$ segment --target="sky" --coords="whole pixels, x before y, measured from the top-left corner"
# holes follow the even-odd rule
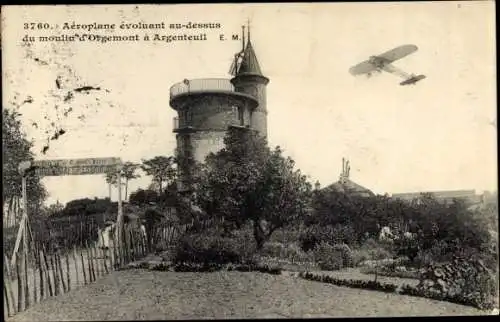
[[[350,160],[352,180],[378,193],[392,193],[458,189],[497,190],[495,21],[493,1],[462,2],[250,4],[67,6],[22,6],[2,7],[3,107],[15,108],[21,113],[25,132],[33,142],[36,159],[103,157],[120,157],[124,161],[136,162],[159,155],[172,155],[175,147],[172,118],[177,114],[169,105],[169,87],[185,78],[230,78],[228,71],[233,55],[241,49],[241,42],[230,40],[231,34],[241,34],[241,27],[249,18],[251,25],[251,39],[263,73],[271,80],[267,87],[268,137],[271,146],[279,145],[295,160],[298,168],[324,187],[338,180],[344,156]],[[150,41],[104,43],[90,42],[35,42],[28,46],[22,40],[24,36],[53,35],[76,32],[64,30],[23,30],[25,22],[46,22],[52,25],[74,22],[78,24],[109,23],[221,23],[221,29],[187,30],[121,30],[92,32],[100,35],[189,34],[207,33],[207,41],[160,42]],[[414,86],[399,86],[400,79],[387,72],[370,78],[353,76],[347,71],[351,66],[402,44],[415,44],[420,50],[393,64],[409,73],[424,74],[428,77]],[[78,198],[108,196],[108,190],[103,175],[88,176],[47,177],[43,179],[50,195],[46,203],[63,202]],[[69,103],[63,103],[66,89],[86,85],[102,88],[85,95],[75,95]],[[41,154],[51,122],[67,132],[57,140],[52,141],[45,154]],[[151,178],[143,177],[129,184],[129,192],[148,185]],[[56,87],[54,80],[59,77],[64,82],[62,90]],[[219,36],[222,32],[229,40],[221,41]]]

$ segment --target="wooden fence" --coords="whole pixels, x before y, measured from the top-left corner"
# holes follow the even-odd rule
[[[125,225],[125,236],[123,248],[116,247],[110,238],[110,248],[98,248],[96,242],[85,240],[83,244],[77,243],[69,244],[64,247],[48,247],[46,243],[34,237],[26,257],[23,252],[18,252],[14,266],[4,252],[4,306],[5,318],[10,317],[19,312],[23,312],[33,305],[50,297],[59,296],[83,286],[94,282],[100,278],[116,270],[120,270],[129,263],[145,257],[148,253],[164,250],[176,244],[177,240],[185,233],[194,230],[204,230],[214,223],[212,219],[196,223],[182,224],[174,222],[164,222],[155,226],[148,243],[147,237],[136,227]],[[72,239],[79,239],[75,235]],[[103,238],[102,234],[99,238]]]
[[[127,229],[123,248],[115,247],[112,242],[108,249],[98,248],[95,243],[86,243],[85,247],[60,250],[49,252],[42,243],[32,246],[26,257],[21,251],[16,258],[15,265],[11,265],[9,260],[4,253],[4,307],[5,317],[9,317],[19,312],[24,311],[33,305],[47,298],[64,294],[81,286],[92,283],[113,271],[123,268],[126,264],[144,257],[147,253],[145,236],[139,232]]]

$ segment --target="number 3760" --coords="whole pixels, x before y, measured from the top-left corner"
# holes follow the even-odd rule
[[[50,29],[50,25],[47,23],[24,23],[24,29],[27,30],[44,29]]]

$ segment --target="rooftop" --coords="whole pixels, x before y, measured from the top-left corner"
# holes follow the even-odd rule
[[[170,104],[175,110],[176,106],[176,100],[184,97],[208,94],[223,94],[236,96],[246,100],[250,99],[256,107],[258,103],[255,98],[248,94],[237,92],[229,79],[219,78],[201,78],[199,79],[186,79],[171,86],[170,91]]]

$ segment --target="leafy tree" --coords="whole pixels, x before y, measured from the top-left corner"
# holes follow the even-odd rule
[[[108,190],[109,198],[111,201],[111,197],[112,187],[118,185],[118,174],[116,171],[112,170],[111,170],[104,174],[106,182],[108,185]]]
[[[159,156],[147,160],[143,160],[141,168],[147,175],[152,177],[152,182],[158,185],[159,193],[163,192],[164,182],[168,185],[174,182],[176,177],[175,160],[173,157]]]
[[[301,220],[307,211],[311,195],[312,187],[300,170],[294,170],[294,161],[290,158],[283,157],[282,150],[278,147],[271,151],[267,146],[266,140],[253,131],[235,129],[229,131],[225,138],[225,148],[217,153],[208,156],[200,178],[197,194],[197,199],[202,209],[212,217],[219,216],[223,218],[226,225],[226,230],[233,228],[241,228],[246,222],[251,221],[253,225],[253,232],[258,248],[261,248],[275,230],[297,220]]]
[[[146,190],[140,189],[136,191],[131,193],[130,196],[130,203],[134,205],[142,206],[143,205],[147,205],[152,203],[156,203],[158,201],[159,195],[156,191],[147,189]]]
[[[18,170],[19,163],[23,161],[34,161],[34,155],[31,151],[33,144],[27,140],[26,135],[21,128],[20,113],[4,108],[2,114],[2,135],[3,180],[3,206],[15,198],[20,198],[22,195],[22,177]],[[44,201],[47,196],[47,192],[37,176],[31,174],[27,176],[27,190],[29,210],[31,214],[36,214],[41,207]]]
[[[140,177],[140,175],[136,173],[140,165],[130,162],[125,162],[123,165],[122,175],[125,180],[125,200],[127,200],[128,196],[128,184],[130,180],[136,179]]]

